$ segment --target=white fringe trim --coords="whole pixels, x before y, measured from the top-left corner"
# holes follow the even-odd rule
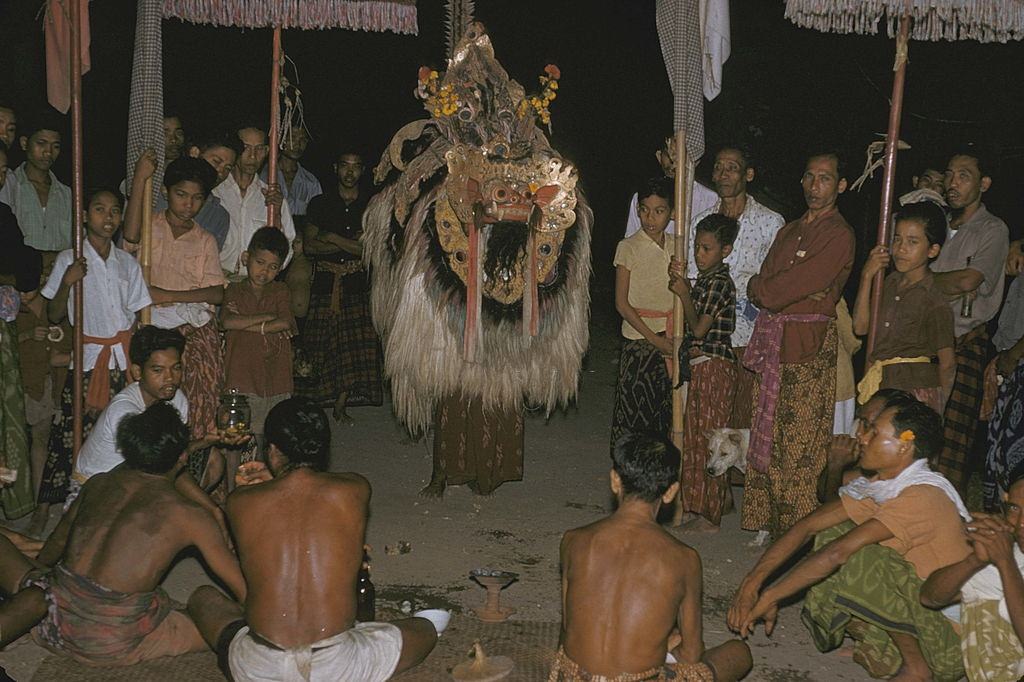
[[[413,35],[418,34],[416,0],[164,0],[164,18],[177,18],[193,23],[244,28],[262,28],[279,26],[283,28],[314,29],[342,28],[351,30],[384,31]]]
[[[975,40],[986,43],[1024,39],[1024,0],[917,0],[910,3],[913,20],[911,37],[916,40]],[[889,37],[896,37],[900,17],[907,7],[906,0],[786,0],[785,16],[799,26],[824,32],[874,34],[878,33],[880,20],[885,22]]]

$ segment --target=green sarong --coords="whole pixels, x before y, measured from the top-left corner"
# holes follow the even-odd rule
[[[0,504],[7,519],[15,519],[30,513],[35,507],[29,464],[29,450],[23,391],[20,370],[16,327],[14,323],[0,320],[0,466],[17,471],[17,479],[11,485],[0,487]]]
[[[961,605],[962,644],[963,656],[968,677],[971,682],[1017,682],[1024,677],[1024,649],[1011,624],[999,614],[999,601],[987,600]]]
[[[893,550],[876,544],[857,550],[839,570],[807,591],[802,616],[820,652],[826,652],[839,647],[847,633],[855,640],[855,659],[874,677],[888,677],[896,673],[902,664],[902,657],[887,631],[910,634],[917,640],[936,682],[954,682],[965,675],[959,638],[948,619],[939,612],[927,609],[920,602],[920,589],[923,583],[912,566]],[[817,534],[814,547],[816,551],[853,529],[853,522],[845,522]]]

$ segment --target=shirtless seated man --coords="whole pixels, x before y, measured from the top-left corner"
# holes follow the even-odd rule
[[[154,658],[202,650],[207,647],[195,625],[185,613],[173,610],[169,597],[158,585],[179,551],[195,545],[213,572],[242,600],[245,596],[245,585],[238,564],[213,516],[196,503],[181,496],[173,484],[180,471],[179,460],[189,441],[189,433],[174,407],[160,400],[141,413],[123,418],[117,430],[117,446],[126,461],[109,472],[91,476],[40,552],[37,560],[48,569],[40,569],[22,554],[0,552],[0,585],[4,589],[41,590],[51,608],[32,633],[38,644],[90,666],[123,666]]]
[[[736,639],[706,651],[702,634],[702,569],[699,554],[661,528],[655,519],[662,504],[670,504],[678,492],[679,451],[665,440],[648,434],[626,434],[614,446],[610,483],[619,507],[610,517],[565,533],[561,545],[563,623],[560,647],[548,682],[618,682],[673,679],[682,682],[729,681],[741,679],[752,667],[748,645]],[[666,653],[671,653],[678,663],[666,667]]]
[[[292,398],[279,403],[269,412],[265,424],[268,463],[243,463],[236,481],[239,486],[228,498],[227,513],[249,591],[244,610],[211,587],[199,589],[189,601],[189,611],[207,640],[227,662],[235,682],[303,679],[317,681],[358,680],[362,682],[382,681],[421,662],[436,644],[436,632],[429,620],[414,618],[387,623],[356,623],[357,576],[362,564],[371,489],[367,480],[358,474],[326,472],[330,451],[330,425],[323,411],[307,400]]]

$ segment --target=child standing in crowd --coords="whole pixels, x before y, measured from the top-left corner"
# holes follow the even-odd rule
[[[897,214],[892,249],[880,245],[873,249],[863,269],[854,312],[854,330],[859,335],[866,334],[869,326],[871,284],[874,276],[888,265],[891,257],[896,269],[886,277],[883,285],[875,346],[868,357],[868,370],[858,386],[858,401],[862,404],[880,388],[895,388],[907,391],[941,414],[953,384],[956,368],[953,346],[955,341],[953,314],[947,299],[936,286],[928,264],[939,255],[946,236],[947,226],[945,214],[935,203],[925,201],[903,206]]]
[[[694,516],[686,524],[687,530],[713,532],[718,530],[726,499],[730,491],[727,474],[715,478],[707,473],[708,444],[706,434],[713,429],[727,426],[731,413],[736,377],[735,357],[732,350],[731,337],[735,327],[736,291],[724,259],[731,253],[739,228],[737,221],[721,214],[710,214],[696,225],[693,256],[699,274],[692,288],[686,278],[683,264],[673,259],[670,268],[670,290],[681,299],[686,323],[686,334],[679,350],[680,380],[688,381],[680,487],[680,498],[683,511]]]
[[[150,289],[153,300],[152,324],[162,329],[176,329],[187,339],[182,359],[184,369],[182,388],[190,404],[190,431],[193,439],[199,439],[216,430],[216,414],[223,382],[223,358],[220,335],[214,322],[214,306],[220,304],[224,295],[224,279],[215,238],[194,220],[217,179],[212,165],[201,159],[182,156],[168,164],[163,178],[167,201],[167,210],[153,214]],[[144,194],[139,185],[155,171],[152,156],[142,155],[137,164],[133,183],[135,196]],[[204,452],[196,454],[188,466],[198,481],[205,467]],[[125,239],[129,242],[137,242],[140,235],[126,228]]]
[[[57,257],[52,271],[41,293],[48,300],[47,311],[50,321],[56,324],[68,317],[71,325],[82,324],[84,337],[83,360],[83,390],[86,402],[82,425],[83,440],[88,436],[97,417],[112,397],[125,386],[128,366],[128,348],[137,313],[152,303],[139,265],[133,257],[113,244],[112,239],[122,223],[122,199],[114,191],[104,189],[88,194],[84,219],[86,230],[82,258],[75,260],[72,249],[62,251]],[[47,461],[43,473],[39,496],[41,506],[61,502],[66,498],[72,466],[73,434],[73,374],[69,372],[61,393],[58,411],[50,431]],[[73,305],[69,298],[71,287],[81,281],[84,287],[83,320],[74,320]],[[46,507],[40,513],[45,519]]]
[[[666,360],[673,352],[673,344],[666,332],[673,305],[672,294],[669,290],[668,268],[674,248],[674,236],[665,233],[672,216],[674,199],[672,181],[666,177],[648,180],[638,192],[638,213],[642,229],[619,242],[614,259],[616,268],[615,307],[623,319],[621,330],[624,340],[621,351],[611,434],[612,444],[628,432],[651,432],[663,437],[668,435],[671,417],[670,377],[666,367]]]
[[[227,339],[226,370],[226,387],[245,394],[252,410],[251,423],[258,445],[262,447],[263,425],[269,411],[278,403],[290,397],[293,389],[291,337],[298,333],[291,308],[291,296],[287,283],[274,280],[288,254],[288,242],[282,231],[274,227],[263,227],[256,231],[241,259],[246,269],[246,280],[228,285],[220,315]],[[237,459],[238,450],[228,451],[227,471],[234,471],[240,462],[232,460],[232,452]]]

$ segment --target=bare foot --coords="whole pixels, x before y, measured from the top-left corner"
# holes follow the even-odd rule
[[[909,669],[905,666],[899,669],[896,675],[891,678],[894,682],[932,682],[933,678],[929,669],[926,669],[922,671]]]
[[[680,512],[678,506],[671,523],[671,527],[682,527],[694,520],[698,516],[690,512]]]
[[[446,481],[443,479],[437,481],[433,480],[418,493],[421,497],[433,499],[442,499],[446,486]]]
[[[353,423],[353,419],[347,412],[344,404],[338,404],[336,403],[333,409],[332,415],[335,420],[344,423]]]
[[[691,533],[713,534],[719,532],[720,527],[712,523],[701,516],[696,517],[685,523],[681,527],[682,532]]]

